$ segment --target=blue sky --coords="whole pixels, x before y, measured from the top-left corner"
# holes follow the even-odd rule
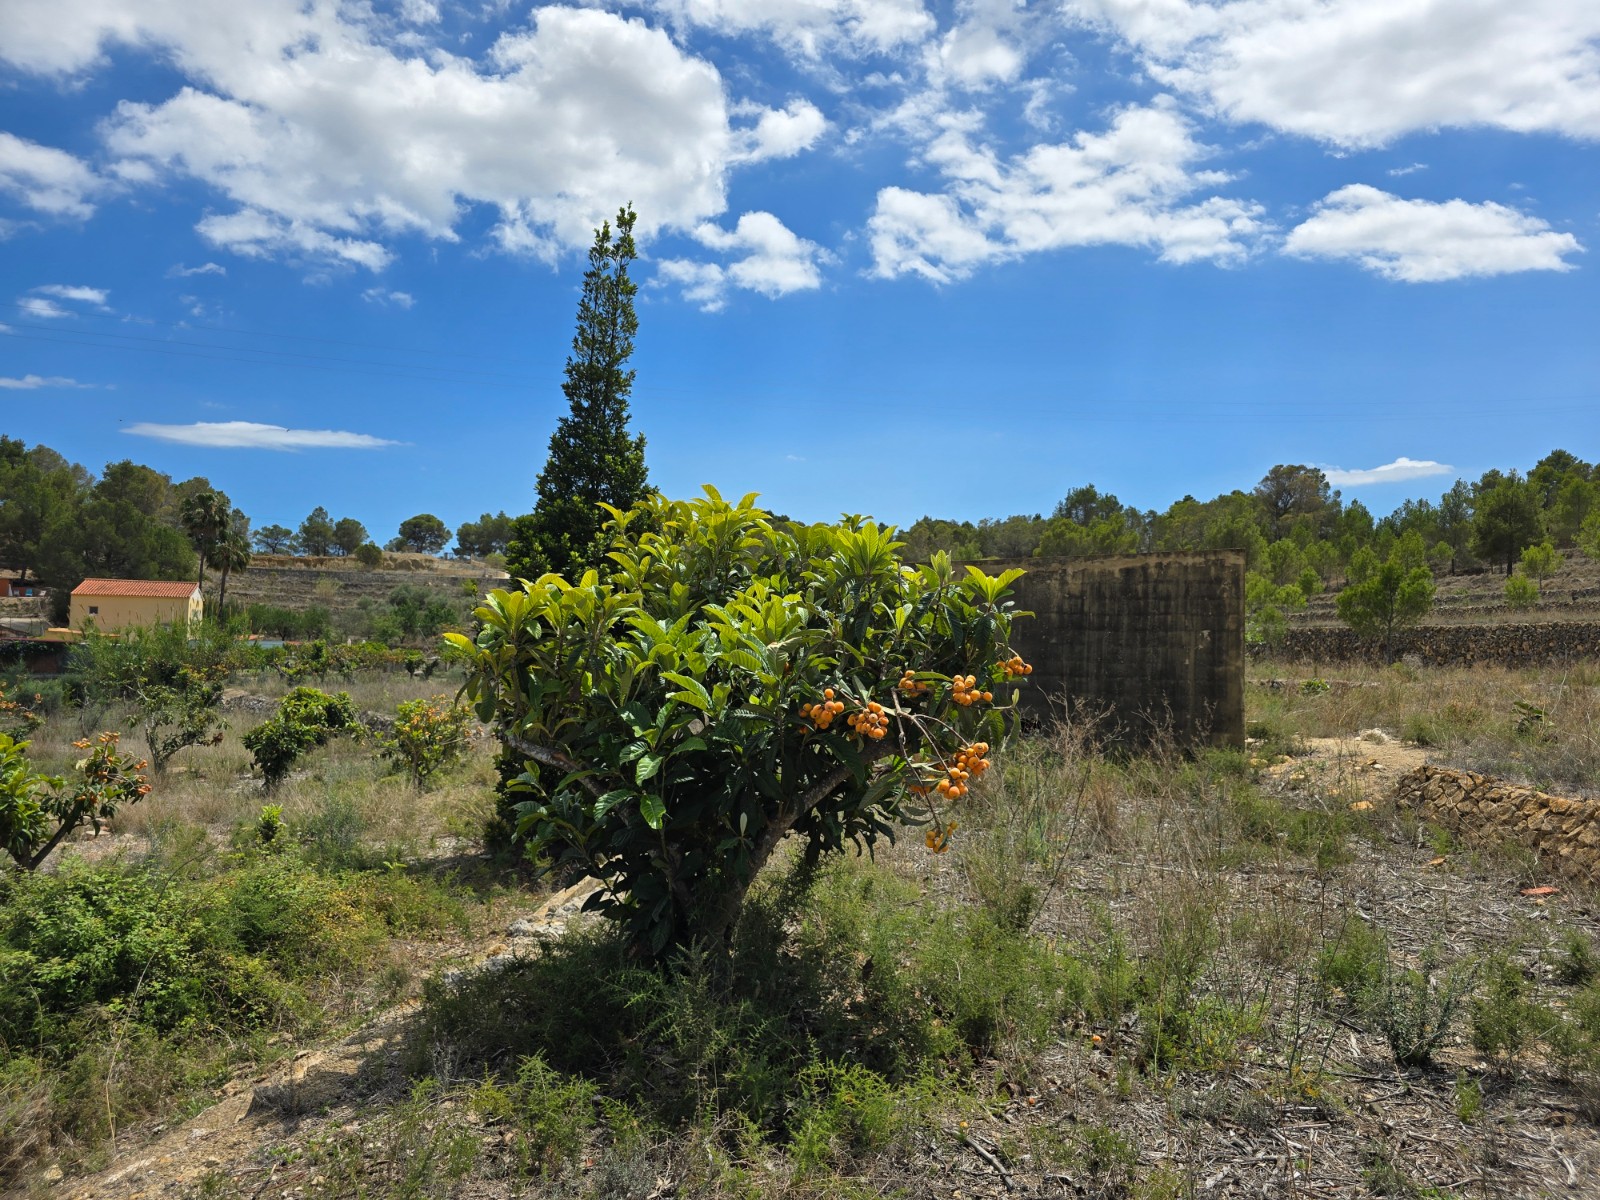
[[[251,0],[2,0],[0,26],[0,397],[6,434],[50,445],[93,469],[127,456],[182,478],[206,474],[259,524],[296,524],[315,504],[363,520],[380,541],[418,510],[458,523],[487,510],[526,511],[556,418],[584,256],[595,225],[630,200],[640,214],[638,378],[632,404],[655,484],[675,495],[711,482],[806,519],[866,511],[893,522],[1047,512],[1070,487],[1090,481],[1143,508],[1253,485],[1275,462],[1311,462],[1378,513],[1492,467],[1526,467],[1557,445],[1594,460],[1600,396],[1600,7],[1589,0],[961,0],[651,0],[619,5]]]

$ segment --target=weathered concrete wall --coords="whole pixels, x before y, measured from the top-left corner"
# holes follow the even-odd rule
[[[1600,882],[1600,802],[1559,797],[1483,775],[1427,765],[1415,769],[1396,781],[1395,802],[1419,809],[1426,817],[1449,827],[1470,839],[1516,841],[1592,884]]]
[[[1414,656],[1426,665],[1487,665],[1518,666],[1564,664],[1584,659],[1600,658],[1600,622],[1568,622],[1421,626],[1396,633],[1391,644],[1393,657]],[[1377,649],[1345,627],[1290,628],[1277,653],[1279,657],[1312,662],[1379,661]]]
[[[1035,614],[1013,626],[1013,645],[1036,669],[1023,693],[1025,706],[1035,716],[1059,715],[1065,705],[1108,710],[1118,736],[1139,740],[1168,729],[1184,744],[1242,745],[1244,736],[1244,552],[1227,550],[1090,558],[1035,559],[981,564],[990,574],[1014,565],[1028,571],[1015,586],[1016,608]]]

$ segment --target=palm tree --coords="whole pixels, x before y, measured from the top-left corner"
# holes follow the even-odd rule
[[[223,618],[226,588],[229,573],[234,570],[244,571],[250,565],[251,555],[248,537],[236,527],[224,533],[213,549],[212,556],[213,562],[221,571],[217,610],[218,621]]]
[[[194,493],[184,500],[180,512],[180,522],[194,544],[199,558],[198,583],[203,586],[206,563],[230,527],[232,512],[228,501],[213,491],[207,490]]]

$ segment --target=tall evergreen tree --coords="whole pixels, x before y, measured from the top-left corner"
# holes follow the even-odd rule
[[[632,233],[637,216],[629,205],[617,213],[615,235],[608,221],[596,231],[580,300],[572,354],[567,361],[562,389],[571,407],[551,437],[548,461],[536,480],[537,501],[533,513],[517,519],[507,554],[507,568],[514,577],[533,578],[546,571],[571,575],[600,560],[599,532],[606,515],[598,506],[602,502],[624,510],[632,507],[648,490],[643,436],[628,433],[628,400],[636,372],[626,367],[638,328],[633,302],[637,287],[627,273],[636,251]]]

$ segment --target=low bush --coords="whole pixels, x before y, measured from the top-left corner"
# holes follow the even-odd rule
[[[268,789],[274,788],[285,778],[295,762],[308,751],[324,744],[339,733],[359,733],[360,728],[349,694],[342,692],[331,695],[309,687],[297,687],[281,700],[276,714],[245,735],[243,740],[245,748],[250,751]]]
[[[392,731],[379,737],[384,755],[398,766],[416,786],[421,787],[437,772],[462,760],[470,746],[470,732],[473,716],[470,710],[442,695],[427,699],[419,699],[400,703]]]
[[[370,1001],[389,957],[388,938],[461,926],[466,916],[460,901],[428,882],[392,872],[324,874],[294,853],[238,857],[209,879],[172,871],[158,862],[85,864],[71,859],[59,873],[0,877],[0,1044],[6,1047],[0,1082],[0,1182],[49,1144],[81,1153],[117,1123],[180,1102],[196,1087],[215,1083],[231,1058],[250,1054],[268,1031],[311,1032],[329,1015]]]

